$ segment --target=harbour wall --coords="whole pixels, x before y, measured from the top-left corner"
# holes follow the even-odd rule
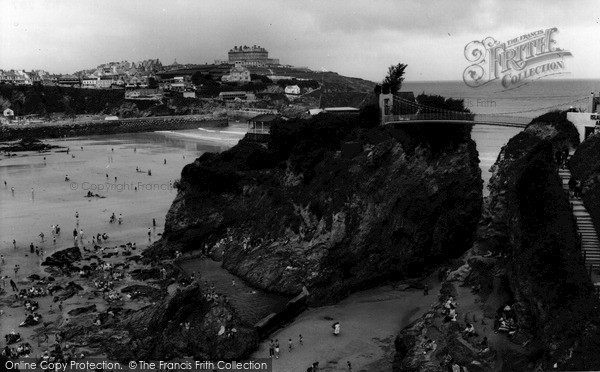
[[[185,116],[172,116],[125,119],[106,121],[88,121],[84,122],[53,124],[30,126],[0,126],[0,141],[8,141],[31,137],[41,139],[71,137],[90,135],[99,135],[125,133],[146,132],[160,130],[175,130],[194,129],[200,127],[213,127],[217,126],[224,127],[228,125],[227,119],[217,119],[207,118],[206,115],[189,115]]]

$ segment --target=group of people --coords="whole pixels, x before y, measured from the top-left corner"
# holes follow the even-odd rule
[[[564,146],[561,150],[557,150],[555,153],[555,160],[557,165],[562,168],[566,168],[568,159],[569,157],[569,151],[568,147]]]
[[[118,222],[118,224],[122,224],[123,223],[123,219],[122,214],[119,214],[118,220],[117,217],[115,215],[114,211],[109,219],[109,223],[113,223]]]
[[[272,338],[269,343],[269,357],[278,359],[280,355],[280,344],[278,339],[273,340]],[[293,340],[289,337],[288,344],[288,352],[292,352],[292,350],[294,347]],[[303,345],[303,336],[300,334],[298,337],[298,345]]]
[[[575,177],[571,176],[568,182],[569,194],[570,198],[580,198],[582,194],[583,187],[581,181],[576,179]]]
[[[499,309],[497,313],[497,320],[495,324],[496,333],[500,332],[505,334],[512,335],[517,332],[517,325],[515,313],[511,306],[507,304]]]
[[[444,302],[442,310],[442,314],[444,317],[444,322],[457,321],[457,315],[456,311],[457,303],[452,296],[449,296],[447,300]]]

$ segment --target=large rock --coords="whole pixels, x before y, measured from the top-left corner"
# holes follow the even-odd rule
[[[68,312],[69,315],[74,316],[96,311],[96,305],[91,305],[84,307],[80,307],[73,309]]]
[[[433,148],[421,143],[418,135],[407,130],[397,135],[398,140],[381,128],[359,141],[364,150],[353,157],[342,157],[333,143],[319,147],[301,139],[285,162],[272,159],[277,156],[246,144],[219,155],[205,155],[183,169],[180,190],[167,215],[164,238],[144,253],[148,257],[169,256],[176,250],[199,250],[206,245],[216,258],[223,254],[224,267],[259,288],[294,296],[305,286],[310,290],[312,303],[332,302],[362,288],[420,272],[426,266],[459,255],[471,245],[482,202],[482,184],[475,145],[466,135],[455,142]],[[331,135],[314,131],[310,140],[323,141],[320,137]],[[289,151],[284,145],[280,152]]]
[[[74,262],[81,260],[82,256],[80,249],[77,247],[72,247],[57,252],[46,258],[42,265],[45,266],[56,266],[63,267],[61,266],[71,267]]]
[[[168,360],[192,355],[196,360],[235,360],[249,355],[257,346],[258,338],[255,330],[243,324],[229,306],[223,303],[207,302],[198,286],[194,285],[155,305],[147,307],[128,316],[120,323],[119,328],[123,328],[128,332],[119,340],[112,340],[104,345],[108,350],[110,356],[119,360]],[[222,327],[226,333],[218,334]],[[185,328],[185,323],[189,323],[189,330]],[[237,332],[231,332],[233,328]]]

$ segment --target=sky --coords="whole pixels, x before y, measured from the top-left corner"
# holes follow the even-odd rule
[[[572,53],[565,61],[568,78],[579,79],[600,78],[600,3],[596,0],[567,1],[555,0],[332,0],[323,1],[297,0],[100,0],[0,0],[0,69],[41,69],[54,73],[71,73],[112,61],[136,61],[159,58],[163,64],[180,63],[213,63],[215,59],[226,59],[228,50],[237,45],[259,45],[267,49],[271,58],[279,58],[281,63],[337,72],[341,74],[379,82],[384,78],[390,65],[400,63],[408,64],[405,75],[406,81],[461,80],[464,71],[470,64],[465,57],[464,48],[469,42],[491,37],[502,42],[537,30],[556,27],[559,31],[554,37],[557,46]]]

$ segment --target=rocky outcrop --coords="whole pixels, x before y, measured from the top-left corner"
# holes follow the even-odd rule
[[[82,256],[80,249],[77,247],[72,247],[57,252],[46,258],[42,265],[43,266],[71,267],[74,262],[81,260]]]
[[[59,148],[61,146],[51,145],[44,143],[39,140],[32,138],[24,138],[19,141],[15,143],[8,144],[5,146],[0,146],[0,151],[5,152],[12,152],[33,151],[37,151],[41,152],[50,150],[55,148]]]
[[[191,356],[198,360],[232,360],[248,356],[257,346],[258,338],[255,330],[243,324],[232,309],[224,302],[208,302],[198,285],[192,285],[155,305],[150,306],[129,315],[122,320],[115,329],[126,329],[123,333],[104,342],[110,356],[119,360],[132,360],[142,358],[146,360],[168,360]]]
[[[282,123],[272,129],[268,150],[257,144],[243,143],[220,155],[206,154],[184,168],[177,195],[167,215],[164,238],[145,253],[146,257],[158,257],[172,254],[176,250],[186,251],[202,249],[223,261],[224,267],[256,286],[274,292],[295,295],[305,286],[310,290],[312,303],[332,302],[362,288],[416,273],[449,257],[457,257],[470,246],[481,207],[481,181],[475,145],[469,138],[469,128],[458,125],[443,128],[405,125],[398,129],[364,129],[358,119],[322,116],[311,121]]]
[[[479,226],[475,245],[447,278],[457,280],[468,288],[441,292],[442,302],[451,295],[459,301],[459,321],[440,327],[435,321],[440,312],[433,312],[402,332],[396,343],[397,349],[396,370],[404,370],[401,366],[412,366],[406,370],[423,371],[437,370],[448,360],[472,370],[524,370],[596,370],[600,368],[600,359],[590,350],[597,348],[600,341],[600,302],[595,294],[581,257],[579,240],[572,211],[557,173],[554,154],[565,146],[577,146],[577,139],[573,134],[574,127],[559,113],[551,113],[535,120],[527,129],[511,139],[503,149],[494,167],[494,174],[490,182],[490,193]],[[509,339],[493,340],[499,336],[489,332],[496,316],[496,310],[508,303],[512,306],[517,322],[516,331]],[[463,328],[465,322],[472,322],[480,332],[487,330],[490,341],[490,349],[487,353],[477,349],[474,344],[452,332],[453,324],[460,323]],[[436,334],[439,350],[425,362],[420,352],[424,334]],[[461,301],[474,303],[462,309]],[[467,298],[473,296],[469,287],[473,288],[477,300]],[[453,348],[457,340],[465,347]],[[470,273],[461,278],[460,272]],[[490,353],[499,357],[489,359]]]

